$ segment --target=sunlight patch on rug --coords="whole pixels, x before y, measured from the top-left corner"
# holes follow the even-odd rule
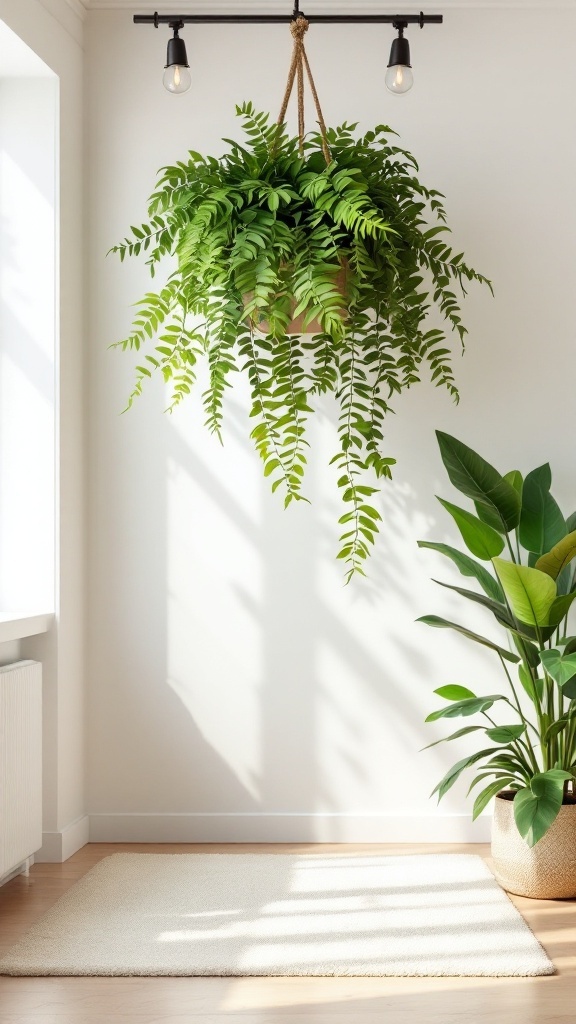
[[[536,976],[554,973],[554,967],[517,910],[498,885],[481,858],[471,855],[387,856],[383,855],[187,854],[118,854],[105,858],[65,893],[0,962],[0,973],[25,976],[307,976]]]

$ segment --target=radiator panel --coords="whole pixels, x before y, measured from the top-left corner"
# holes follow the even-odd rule
[[[0,878],[31,856],[42,844],[42,668],[39,662],[23,661],[0,668]]]

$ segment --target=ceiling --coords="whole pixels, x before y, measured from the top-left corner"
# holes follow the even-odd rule
[[[407,3],[403,0],[301,0],[301,7],[306,13],[313,14],[329,13],[366,14],[390,11],[398,12],[423,10],[441,13],[464,8],[508,8],[529,9],[574,8],[576,0],[419,0]],[[82,6],[86,9],[117,10],[146,13],[157,10],[161,13],[231,14],[238,13],[252,14],[265,13],[291,13],[293,0],[65,0],[71,6]]]

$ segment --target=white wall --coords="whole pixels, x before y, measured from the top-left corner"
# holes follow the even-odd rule
[[[56,263],[56,165],[58,82],[56,76],[39,73],[36,77],[10,76],[0,78],[0,222],[3,230],[0,251],[0,601],[0,608],[7,612],[25,609],[54,610],[55,578],[55,446]]]
[[[83,79],[82,22],[67,3],[57,0],[0,0],[0,18],[59,78],[59,135],[58,156],[59,184],[57,229],[59,245],[58,337],[56,392],[59,404],[59,415],[56,427],[56,593],[54,599],[57,626],[50,634],[21,641],[18,655],[43,661],[44,670],[44,846],[41,855],[46,859],[62,859],[85,841],[86,829],[84,790],[84,671],[83,654],[84,610],[84,505],[83,290],[82,231],[83,209]],[[41,365],[32,361],[31,372],[40,373]]]
[[[238,135],[233,104],[246,98],[276,113],[290,53],[287,28],[204,28],[186,31],[194,83],[191,93],[173,99],[160,86],[167,32],[131,25],[131,15],[96,10],[88,18],[90,321],[89,399],[90,403],[89,522],[90,811],[93,838],[358,839],[417,840],[486,837],[487,823],[472,827],[461,786],[437,809],[427,796],[445,768],[471,748],[466,743],[417,752],[444,730],[423,725],[424,715],[437,705],[431,690],[445,682],[461,682],[488,693],[499,685],[498,666],[489,654],[413,621],[431,611],[491,631],[492,625],[430,582],[430,575],[451,579],[450,571],[415,545],[418,538],[456,539],[433,494],[450,494],[435,444],[434,427],[457,434],[505,471],[552,460],[557,492],[571,513],[576,453],[570,437],[573,405],[576,135],[573,129],[576,88],[576,13],[562,9],[554,28],[554,65],[542,65],[542,45],[550,36],[549,11],[452,10],[444,26],[411,32],[416,84],[409,97],[391,98],[383,88],[390,29],[325,27],[310,30],[309,52],[328,122],[392,123],[421,164],[422,179],[445,192],[456,248],[495,282],[496,298],[474,288],[464,308],[470,336],[466,358],[455,362],[463,399],[459,407],[425,383],[397,403],[386,441],[399,466],[381,501],[386,523],[366,582],[343,588],[341,566],[335,562],[338,506],[334,475],[325,465],[335,449],[333,408],[314,429],[307,492],[314,504],[283,512],[249,447],[245,392],[239,387],[230,398],[225,448],[206,436],[196,400],[169,419],[162,387],[154,383],[129,414],[121,417],[136,360],[106,347],[128,332],[133,304],[150,285],[143,263],[122,264],[104,254],[144,212],[158,166],[185,156],[188,147],[219,154],[222,136]]]

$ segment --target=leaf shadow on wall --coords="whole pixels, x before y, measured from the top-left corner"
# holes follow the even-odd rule
[[[242,571],[228,574],[222,562],[216,595],[227,589],[226,608],[214,608],[221,634],[220,645],[226,647],[230,630],[227,614],[247,613],[261,645],[257,664],[242,667],[240,654],[237,663],[238,688],[257,686],[258,750],[251,749],[252,766],[243,782],[249,794],[248,804],[263,812],[304,813],[339,811],[343,800],[319,762],[319,744],[326,744],[324,717],[335,723],[331,756],[336,758],[360,794],[370,781],[363,758],[364,726],[360,715],[343,706],[325,673],[318,672],[319,648],[328,649],[361,694],[368,692],[371,703],[378,702],[383,727],[392,721],[395,736],[414,756],[421,745],[421,715],[414,695],[403,683],[402,663],[425,681],[430,666],[423,647],[416,646],[402,628],[381,633],[395,671],[389,673],[353,628],[320,594],[318,584],[319,560],[334,558],[324,519],[337,510],[326,507],[317,491],[316,475],[311,464],[307,492],[313,504],[282,511],[281,502],[263,495],[268,482],[261,481],[260,522],[254,520],[228,482],[209,463],[212,442],[204,438],[198,445],[181,430],[171,429],[168,445],[171,461],[179,473],[192,482],[203,503],[210,502],[253,552],[259,567],[260,585],[252,588]],[[399,535],[402,539],[413,493],[389,487],[385,494],[389,528],[383,530],[370,565],[371,580],[362,580],[351,601],[384,616],[387,606],[396,603],[407,609],[407,621],[412,622],[409,585]],[[190,660],[180,672],[169,671],[169,681],[203,733],[202,708],[207,705],[206,689],[213,692],[218,673],[226,670],[226,660],[216,648],[218,636],[214,633],[215,659],[203,679],[194,679]],[[228,440],[256,459],[245,434],[245,414],[237,402],[229,400],[226,428]],[[219,811],[236,810],[238,795],[226,786],[219,790]],[[382,752],[381,775],[390,779],[391,794],[398,766]],[[200,597],[189,621],[189,639],[201,625]],[[225,719],[241,709],[242,695],[233,709],[226,703],[224,692],[218,714]],[[192,568],[198,560],[198,549],[179,552]],[[222,727],[216,746],[225,751],[226,729]],[[171,587],[171,600],[178,604],[179,596]],[[186,628],[182,618],[178,631]]]

